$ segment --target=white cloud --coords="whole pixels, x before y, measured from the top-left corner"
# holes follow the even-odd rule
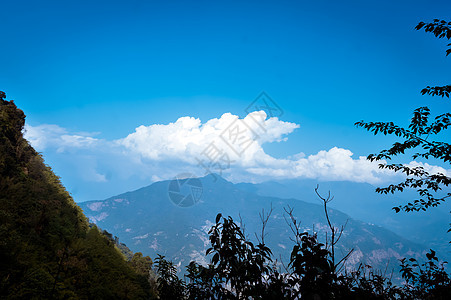
[[[357,159],[352,158],[353,154],[350,150],[334,147],[327,151],[323,150],[313,155],[306,157],[303,153],[293,156],[289,159],[279,159],[269,158],[259,166],[254,168],[249,168],[248,171],[254,174],[270,177],[287,178],[296,178],[300,177],[309,178],[316,178],[322,180],[343,180],[361,182],[376,183],[393,174],[392,172],[379,169],[376,163],[372,163],[362,156]]]
[[[270,118],[262,111],[251,113],[243,119],[230,113],[225,113],[219,118],[211,119],[203,123],[200,119],[187,116],[168,124],[155,124],[136,128],[134,132],[119,140],[110,141],[94,138],[88,133],[72,133],[56,125],[26,126],[25,136],[38,151],[53,151],[59,155],[65,155],[66,163],[70,165],[68,172],[77,172],[80,181],[119,186],[127,180],[134,183],[168,179],[180,173],[189,172],[201,176],[206,173],[200,162],[212,172],[219,173],[232,181],[250,181],[254,182],[280,178],[312,178],[322,180],[341,180],[372,183],[378,183],[392,179],[397,175],[388,170],[378,168],[378,163],[372,163],[364,157],[354,158],[351,150],[335,147],[308,156],[301,152],[285,158],[275,158],[264,151],[264,144],[286,141],[288,135],[301,126],[295,123],[282,121],[277,118]],[[410,162],[409,166],[423,165],[428,171],[435,173],[440,172],[449,176],[451,172],[440,167],[414,162]],[[214,163],[209,158],[215,158]]]
[[[276,118],[266,119],[266,114],[262,111],[251,113],[243,119],[229,113],[225,113],[218,119],[212,119],[203,124],[200,120],[192,117],[181,117],[176,122],[165,125],[158,124],[147,126],[140,126],[132,133],[117,142],[133,152],[145,158],[155,160],[176,159],[191,163],[196,163],[196,159],[208,159],[213,155],[225,155],[239,165],[248,165],[258,153],[262,151],[261,144],[282,141],[284,136],[300,126],[294,123],[280,121]]]
[[[56,125],[45,124],[37,126],[31,126],[26,124],[24,130],[24,134],[25,138],[29,141],[36,150],[40,151],[46,148],[62,135],[66,133],[65,129]]]
[[[447,170],[442,167],[434,165],[431,165],[427,163],[417,162],[418,161],[413,161],[408,164],[405,165],[412,168],[415,167],[421,167],[427,172],[430,174],[436,174],[440,173],[449,177],[451,177],[451,170]]]
[[[176,122],[165,125],[140,126],[132,133],[117,142],[134,153],[148,159],[157,161],[161,160],[176,159],[192,165],[198,165],[198,159],[206,165],[212,162],[211,157],[216,158],[210,170],[217,173],[221,172],[220,164],[233,178],[252,178],[259,177],[267,179],[274,178],[294,178],[298,177],[315,178],[326,180],[345,180],[374,183],[380,181],[382,176],[387,176],[392,174],[385,170],[380,170],[376,163],[371,163],[364,157],[353,159],[353,153],[349,150],[335,147],[327,151],[323,150],[318,153],[307,157],[302,152],[285,159],[277,159],[265,153],[263,145],[267,143],[280,142],[286,140],[286,136],[300,126],[294,123],[281,121],[277,118],[267,118],[266,113],[262,111],[250,114],[243,119],[229,113],[225,113],[218,119],[212,119],[204,123],[197,119],[190,117],[179,118]],[[234,135],[238,132],[242,132],[241,141]],[[230,160],[231,170],[227,169]]]
[[[48,148],[55,148],[59,152],[63,152],[67,149],[80,148],[88,148],[96,144],[99,140],[92,137],[87,133],[73,134],[69,134],[67,130],[57,125],[43,124],[44,125],[35,126],[25,125],[24,132],[25,137],[33,146],[38,151],[42,151]]]

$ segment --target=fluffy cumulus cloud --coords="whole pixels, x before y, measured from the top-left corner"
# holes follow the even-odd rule
[[[290,133],[299,128],[298,124],[282,121],[275,117],[269,119],[263,111],[250,113],[243,119],[229,113],[223,114],[219,119],[215,118],[203,123],[198,119],[190,117],[179,118],[176,122],[165,125],[156,124],[148,126],[141,126],[126,137],[115,142],[144,159],[155,161],[166,160],[178,160],[216,173],[229,174],[231,178],[240,178],[244,180],[259,180],[275,178],[316,178],[324,180],[345,180],[374,183],[380,181],[382,176],[388,176],[389,172],[378,169],[377,164],[367,161],[365,157],[353,158],[353,153],[349,150],[335,147],[306,157],[300,153],[291,157],[283,159],[274,158],[266,153],[263,148],[264,144],[284,141]]]
[[[232,165],[254,165],[258,163],[258,159],[263,153],[262,144],[283,140],[285,136],[300,126],[294,123],[286,122],[273,118],[267,118],[265,112],[252,112],[243,119],[229,113],[223,114],[219,119],[215,118],[203,123],[198,119],[191,117],[180,117],[176,122],[163,125],[158,124],[138,127],[135,132],[116,142],[133,152],[145,158],[153,160],[176,159],[191,163],[198,163],[203,160],[207,163],[213,163],[218,160],[228,162]]]
[[[394,176],[392,172],[379,169],[377,163],[370,162],[364,157],[354,157],[350,150],[336,147],[307,156],[301,153],[285,158],[275,158],[264,151],[265,144],[285,141],[290,133],[300,127],[298,124],[282,121],[275,117],[269,118],[262,110],[248,114],[244,119],[229,113],[202,123],[201,119],[190,117],[182,117],[172,123],[145,125],[140,126],[133,132],[121,139],[110,141],[99,139],[88,133],[70,133],[65,129],[55,125],[26,126],[25,136],[37,150],[46,153],[53,151],[57,154],[69,154],[67,160],[84,178],[99,183],[107,183],[111,181],[122,182],[127,179],[153,181],[171,178],[179,173],[190,172],[200,176],[210,172],[218,173],[229,179],[236,181],[251,181],[256,182],[270,179],[297,178],[315,178],[321,180],[342,180],[373,183],[384,181]],[[410,166],[421,166],[433,173],[451,174],[451,172],[440,167],[411,161]]]
[[[362,156],[356,159],[353,158],[353,154],[350,150],[334,147],[327,151],[323,150],[316,154],[305,157],[302,155],[293,156],[295,158],[286,160],[267,158],[267,164],[261,164],[260,166],[248,169],[249,172],[257,175],[284,178],[316,178],[322,180],[343,180],[359,182],[376,183],[393,174],[389,171],[379,169],[375,163],[372,163]]]

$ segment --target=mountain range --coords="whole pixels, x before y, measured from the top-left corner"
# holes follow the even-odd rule
[[[382,195],[375,192],[376,187],[370,184],[345,181],[336,181],[320,182],[310,179],[297,179],[274,182],[266,182],[258,184],[239,183],[238,186],[254,192],[260,195],[284,198],[295,198],[311,203],[319,203],[314,190],[317,185],[324,194],[330,191],[334,199],[330,202],[329,207],[338,209],[353,218],[372,224],[378,225],[388,229],[401,236],[419,244],[438,250],[444,258],[451,259],[451,254],[449,250],[449,241],[451,237],[447,232],[448,226],[451,221],[450,217],[451,203],[446,202],[437,207],[432,207],[425,211],[405,213],[407,212],[396,213],[392,208],[410,202],[418,197],[415,191],[409,190],[393,195]],[[451,192],[450,188],[443,192]]]
[[[314,180],[275,182],[256,184],[243,183],[233,184],[214,173],[201,178],[187,178],[156,182],[146,187],[101,200],[83,202],[79,204],[90,221],[114,234],[131,249],[153,257],[160,253],[178,265],[181,271],[191,260],[206,264],[209,258],[204,255],[209,246],[208,231],[213,224],[215,217],[218,213],[231,217],[245,228],[245,232],[250,238],[255,240],[255,233],[261,232],[261,215],[263,209],[266,213],[273,209],[265,231],[267,235],[265,240],[273,252],[275,258],[283,263],[288,261],[293,243],[291,239],[293,235],[286,221],[286,214],[284,208],[292,207],[295,216],[301,223],[301,230],[317,233],[320,241],[325,241],[328,229],[323,206],[314,192],[315,184]],[[399,231],[406,217],[402,216],[398,221],[398,216],[391,212],[390,207],[396,199],[385,197],[378,203],[372,186],[364,184],[344,182],[326,182],[320,184],[319,192],[327,195],[330,188],[335,196],[328,209],[330,219],[335,227],[346,225],[336,251],[338,258],[355,249],[347,262],[347,268],[356,268],[361,262],[382,270],[398,269],[399,258],[408,257],[421,258],[430,245],[421,233],[409,239],[388,229],[391,223],[395,225],[394,229]],[[428,226],[437,227],[440,220],[433,220]],[[349,214],[339,211],[336,207],[347,209]],[[385,210],[385,217],[381,217],[381,210]],[[433,212],[441,217],[441,213]]]

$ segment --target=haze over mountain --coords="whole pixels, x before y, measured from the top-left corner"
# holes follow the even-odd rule
[[[7,2],[2,6],[5,44],[12,46],[0,48],[3,71],[0,80],[9,94],[28,114],[26,137],[37,151],[41,152],[77,202],[104,198],[172,177],[183,169],[200,176],[205,173],[195,158],[201,158],[203,150],[237,118],[243,120],[252,112],[264,110],[267,115],[266,132],[257,131],[259,140],[242,158],[234,156],[228,177],[232,182],[274,180],[285,178],[307,178],[375,183],[392,180],[392,172],[385,172],[365,159],[367,155],[390,145],[395,139],[388,137],[376,137],[354,126],[355,121],[393,121],[400,125],[405,124],[414,109],[426,104],[439,114],[449,110],[447,101],[429,101],[419,93],[423,86],[448,78],[450,65],[443,55],[443,42],[413,31],[414,26],[421,20],[436,18],[451,9],[451,1],[432,6],[424,1],[392,1],[364,2],[327,0],[323,1],[211,3],[199,5],[181,2],[176,5],[163,1],[90,3],[25,3]],[[275,110],[270,101],[250,107],[263,90],[281,110]],[[405,157],[399,162],[409,164],[411,157]],[[447,170],[450,165],[440,164]]]
[[[447,257],[451,258],[449,247],[449,237],[447,224],[451,221],[449,213],[451,204],[446,202],[439,206],[430,208],[427,212],[407,212],[396,213],[392,208],[417,198],[417,194],[411,190],[405,190],[402,194],[388,195],[382,195],[375,192],[376,187],[370,184],[345,181],[334,181],[320,182],[308,179],[300,180],[286,180],[266,182],[258,184],[241,183],[237,185],[241,188],[255,192],[260,195],[284,198],[294,198],[313,203],[319,203],[314,190],[317,184],[324,193],[330,192],[334,199],[328,206],[344,212],[353,218],[384,227],[410,240],[441,251]]]
[[[399,299],[448,298],[451,293],[450,267],[441,263],[451,260],[451,118],[450,105],[451,1],[390,0],[368,1],[77,1],[2,1],[2,46],[0,50],[0,262],[0,299],[233,299],[305,299]],[[329,214],[335,228],[346,225],[335,253],[328,246]],[[302,234],[293,233],[285,217],[290,208],[301,223]],[[271,211],[264,244],[257,241],[262,227],[262,215]],[[314,190],[318,184],[321,195],[334,197],[326,211]],[[346,267],[358,271],[346,273],[336,261],[351,252]],[[376,187],[386,187],[396,195],[375,194]],[[393,281],[388,274],[371,273],[375,270],[395,270]],[[181,279],[184,268],[193,259],[203,265],[193,263]],[[274,258],[279,266],[289,263],[289,268],[274,268]],[[229,215],[245,230],[246,239]],[[212,252],[206,256],[211,239]]]
[[[252,237],[261,230],[261,221],[259,215],[263,208],[267,213],[271,206],[274,210],[266,229],[267,235],[266,240],[275,257],[287,262],[290,249],[292,245],[290,238],[292,234],[284,218],[284,207],[293,207],[295,216],[301,221],[303,230],[317,232],[323,241],[327,230],[324,209],[319,202],[311,203],[293,198],[285,199],[273,196],[262,196],[255,192],[260,189],[274,187],[276,183],[255,185],[249,184],[233,184],[216,175],[209,175],[198,180],[194,187],[193,200],[200,200],[193,205],[185,207],[174,204],[180,202],[170,195],[175,191],[172,186],[175,181],[161,181],[135,191],[124,193],[104,200],[82,202],[80,206],[91,221],[115,234],[134,251],[140,251],[153,257],[158,253],[166,256],[183,268],[191,260],[206,262],[204,255],[209,243],[207,234],[217,213],[221,212],[225,216],[231,215],[236,221],[243,220],[246,234]],[[361,262],[367,263],[376,268],[385,269],[389,260],[389,268],[397,268],[400,257],[420,257],[428,247],[410,241],[385,228],[360,221],[336,209],[329,209],[329,213],[334,226],[347,225],[337,251],[339,257],[354,247],[354,251],[348,263],[348,267],[355,267]],[[312,190],[299,186],[302,198],[313,202]],[[192,191],[181,189],[180,195],[188,195]],[[179,181],[186,188],[189,178]],[[203,195],[199,198],[199,186]],[[366,188],[359,186],[362,191]]]

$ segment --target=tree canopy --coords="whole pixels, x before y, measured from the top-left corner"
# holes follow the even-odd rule
[[[373,270],[370,266],[362,265],[356,270],[347,270],[344,265],[352,250],[337,262],[334,248],[345,228],[338,229],[330,222],[327,206],[330,199],[321,197],[330,232],[323,244],[315,233],[301,232],[299,223],[294,217],[290,208],[286,209],[287,223],[293,234],[293,244],[289,262],[285,265],[276,259],[265,243],[265,228],[271,213],[261,215],[262,232],[257,244],[248,239],[243,230],[232,218],[218,214],[208,234],[211,247],[205,253],[211,260],[206,266],[191,261],[184,281],[177,276],[177,267],[162,256],[157,257],[154,274],[152,260],[141,253],[133,253],[113,235],[89,223],[81,210],[43,159],[23,137],[25,114],[11,101],[7,101],[5,93],[0,92],[0,297],[11,299],[278,299],[447,299],[451,293],[451,278],[432,250],[428,252],[424,263],[405,258],[401,260],[401,274],[404,281],[403,286],[394,286],[387,274]],[[436,159],[448,165],[451,161],[451,148],[449,142],[437,140],[438,135],[451,126],[451,113],[442,113],[431,119],[430,108],[424,106],[415,110],[407,129],[390,122],[357,122],[356,125],[376,134],[394,135],[400,139],[389,148],[368,156],[371,161],[391,160],[412,150],[412,159]],[[379,193],[401,192],[407,188],[416,189],[419,198],[409,203],[395,207],[396,211],[418,211],[437,206],[451,197],[443,188],[451,185],[451,178],[446,174],[429,172],[423,165],[411,166],[399,163],[380,163],[380,167],[405,174],[406,178],[400,183],[377,189]],[[438,38],[451,39],[451,22],[435,20],[430,23],[420,22],[415,29],[433,33]],[[427,87],[420,93],[449,99],[451,85]],[[451,47],[445,51],[447,56],[451,53]]]
[[[402,155],[411,150],[413,159],[435,159],[449,165],[451,161],[451,146],[449,142],[440,140],[438,136],[451,126],[451,115],[448,111],[431,118],[431,112],[427,105],[414,110],[410,123],[407,128],[397,125],[392,122],[368,122],[360,121],[355,123],[356,126],[361,127],[375,134],[393,135],[401,139],[389,148],[368,156],[369,161],[380,161],[385,160],[390,161],[396,157]],[[381,188],[377,188],[376,191],[383,194],[401,192],[408,188],[416,189],[418,197],[411,202],[392,208],[397,212],[404,211],[408,212],[424,210],[438,205],[451,197],[451,193],[442,191],[444,187],[448,187],[451,183],[451,179],[447,174],[439,173],[433,173],[427,170],[424,165],[410,166],[400,163],[384,163],[379,164],[380,168],[403,173],[407,176],[404,181]],[[451,39],[451,22],[436,19],[429,23],[421,22],[414,29],[419,30],[423,29],[427,32],[433,33],[438,38]],[[451,90],[451,85],[443,86],[428,86],[421,90],[421,94],[448,98]],[[446,56],[451,53],[451,43],[446,51]]]
[[[151,260],[138,255],[128,262],[113,241],[104,234],[95,226],[89,226],[85,216],[62,185],[59,179],[44,162],[40,154],[36,152],[24,138],[22,133],[25,121],[25,114],[11,101],[7,101],[5,93],[0,91],[0,298],[16,299],[147,299],[151,296],[146,270],[150,270]]]

